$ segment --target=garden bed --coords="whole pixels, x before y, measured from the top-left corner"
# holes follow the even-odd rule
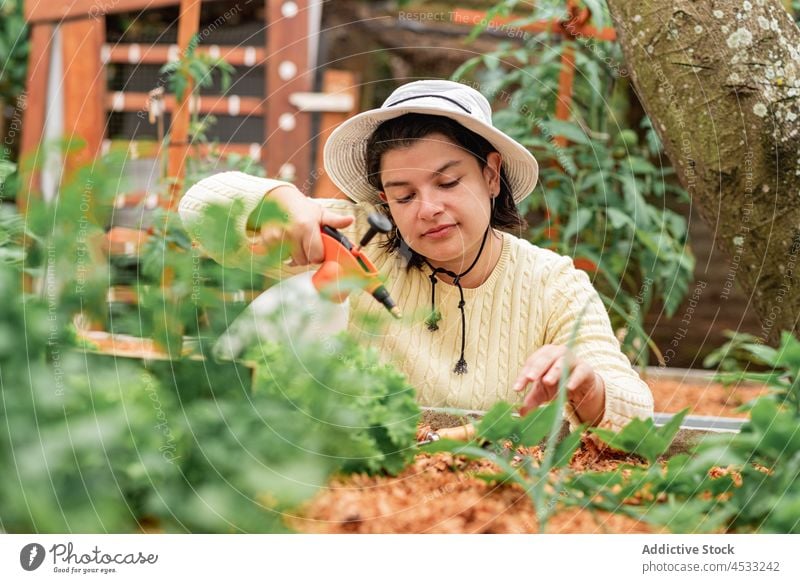
[[[356,474],[335,476],[328,485],[300,507],[284,515],[284,522],[291,529],[307,533],[535,533],[540,531],[535,510],[528,494],[518,484],[487,481],[481,475],[496,474],[499,469],[487,460],[474,460],[447,452],[429,453],[421,449],[413,461],[398,476]],[[728,388],[710,381],[707,375],[685,374],[680,371],[666,371],[646,377],[653,391],[658,412],[674,413],[688,406],[692,415],[710,415],[744,418],[745,414],[736,412],[735,408],[765,392],[764,387],[744,384]],[[658,528],[621,514],[565,506],[555,497],[556,512],[548,519],[546,533],[658,533]],[[574,472],[615,470],[621,463],[642,464],[641,459],[603,446],[596,438],[586,435],[569,465]],[[425,410],[420,425],[434,430],[457,426],[479,419],[479,413],[464,412],[460,414],[438,410]],[[106,345],[100,334],[86,340],[93,340],[108,352],[131,357],[139,350],[138,357],[151,360],[150,367],[166,356],[150,345],[144,350],[123,338],[112,346]],[[681,429],[666,454],[667,458],[687,451],[705,432]],[[214,382],[207,387],[195,389],[214,394]],[[540,455],[538,448],[530,448],[533,457]],[[635,497],[625,504],[638,505]],[[203,364],[186,362],[184,366]]]
[[[536,514],[529,498],[518,485],[488,483],[476,476],[496,472],[497,468],[485,460],[472,461],[449,453],[419,453],[411,465],[396,477],[356,475],[336,478],[295,515],[288,517],[287,522],[292,528],[308,533],[534,533],[539,531]],[[549,520],[547,533],[653,533],[649,525],[621,515],[563,507]],[[587,437],[569,464],[576,471],[612,469],[622,463],[641,463],[637,458],[599,447]],[[532,448],[533,456],[538,454],[537,448]]]
[[[478,475],[497,473],[498,468],[487,460],[471,460],[449,453],[423,453],[418,454],[412,464],[396,477],[353,475],[336,478],[295,515],[288,517],[287,522],[292,528],[308,533],[534,533],[539,531],[535,510],[529,498],[517,484],[489,483]],[[558,510],[547,524],[547,533],[650,533],[655,531],[650,525],[622,515],[565,507]],[[640,458],[611,449],[587,434],[570,462],[570,468],[577,472],[614,470],[622,463],[643,464]],[[477,420],[478,414],[466,412],[460,415],[430,409],[424,411],[419,435]],[[667,456],[686,452],[702,432],[680,430]],[[542,452],[539,447],[518,450],[540,459]],[[569,432],[565,424],[562,437]]]
[[[479,478],[477,474],[494,473],[498,469],[486,460],[474,461],[448,453],[420,453],[409,467],[396,477],[356,475],[339,477],[287,521],[294,529],[309,533],[534,533],[540,531],[532,502],[518,485],[490,483]],[[746,418],[746,413],[735,411],[739,406],[765,393],[764,386],[745,383],[727,387],[712,381],[709,373],[677,371],[657,371],[644,377],[653,392],[656,412],[675,413],[689,407],[689,415]],[[657,530],[647,524],[622,515],[576,508],[561,508],[549,519],[547,533],[651,533]],[[581,446],[571,460],[570,468],[576,471],[606,471],[614,469],[622,463],[642,463],[639,459],[601,445],[595,438],[584,436]],[[452,414],[433,409],[424,412],[421,426],[435,430],[474,421],[479,417],[477,413]],[[667,453],[667,457],[686,452],[706,432],[682,428]]]
[[[744,382],[729,386],[725,386],[712,380],[712,374],[698,371],[668,370],[666,371],[649,372],[642,376],[653,392],[656,412],[667,413],[676,413],[689,406],[689,415],[746,418],[748,414],[735,410],[741,405],[766,393],[766,388],[760,385]]]

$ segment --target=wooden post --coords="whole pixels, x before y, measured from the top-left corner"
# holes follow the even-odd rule
[[[20,147],[20,158],[23,162],[21,187],[16,200],[17,207],[21,213],[26,212],[29,198],[40,191],[39,174],[33,167],[43,161],[33,159],[44,134],[48,80],[51,62],[51,46],[54,28],[51,24],[33,24],[31,28],[30,45],[23,116],[23,126]]]
[[[94,159],[100,152],[106,124],[104,92],[106,83],[101,55],[101,49],[105,39],[105,21],[104,17],[70,20],[61,24],[62,38],[64,97],[64,136],[70,146],[75,141],[85,141],[85,148],[66,155],[66,170],[69,171]]]
[[[308,145],[311,132],[310,113],[299,113],[297,108],[291,105],[289,99],[292,93],[310,91],[312,87],[312,73],[308,67],[308,0],[298,0],[290,2],[282,0],[265,0],[267,9],[267,61],[265,103],[265,138],[266,146],[262,151],[262,160],[267,170],[268,176],[291,180],[300,188],[305,187],[308,191],[310,172],[310,153]]]
[[[317,148],[315,161],[312,174],[313,192],[313,197],[347,199],[347,196],[337,188],[324,170],[323,157],[324,145],[334,129],[348,118],[353,115],[354,111],[349,112],[322,112],[320,122],[320,129],[317,138]],[[358,104],[358,75],[350,71],[326,70],[323,76],[322,92],[328,94],[346,94],[353,98],[353,107],[357,112]]]
[[[168,178],[170,182],[170,194],[168,204],[168,209],[176,206],[182,193],[184,173],[184,162],[188,152],[188,142],[190,118],[191,94],[194,86],[190,81],[186,87],[183,97],[178,101],[177,106],[172,115],[170,127],[170,140],[168,154]],[[185,55],[191,40],[198,32],[200,19],[201,0],[180,0],[180,7],[178,29],[178,42],[181,58]]]

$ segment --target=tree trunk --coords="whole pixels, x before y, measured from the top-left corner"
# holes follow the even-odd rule
[[[667,154],[706,224],[714,233],[715,243],[730,256],[729,270],[719,302],[726,301],[734,281],[748,294],[761,321],[761,339],[774,345],[782,329],[797,332],[800,309],[800,97],[800,30],[778,0],[718,0],[712,3],[689,0],[607,0],[638,96],[662,139]]]

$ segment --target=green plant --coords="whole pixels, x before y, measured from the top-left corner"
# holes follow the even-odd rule
[[[199,145],[208,143],[208,132],[211,126],[216,122],[216,118],[210,115],[200,118],[198,108],[191,105],[191,100],[199,95],[200,88],[212,86],[215,74],[219,74],[223,93],[230,86],[231,76],[235,71],[234,67],[220,57],[214,57],[209,52],[197,52],[200,39],[199,35],[195,35],[177,61],[168,63],[161,68],[160,73],[167,76],[167,88],[174,93],[178,102],[182,101],[189,89],[190,123],[189,130],[190,142],[195,148],[195,158],[199,158]]]
[[[485,441],[494,445],[489,453],[475,443],[464,445],[452,440],[439,441],[428,447],[432,451],[450,451],[475,459],[484,458],[494,463],[501,469],[501,473],[479,476],[488,481],[513,482],[520,486],[534,505],[540,533],[546,532],[548,521],[558,508],[558,500],[564,492],[563,485],[568,482],[570,472],[567,466],[580,444],[585,425],[581,425],[559,440],[563,423],[560,413],[565,406],[570,367],[566,364],[562,369],[557,395],[553,401],[530,412],[524,417],[514,416],[515,406],[502,402],[497,404],[484,416],[476,429],[476,442]],[[540,462],[530,455],[517,456],[517,448],[538,445],[544,441],[544,454]],[[568,346],[574,345],[584,312],[584,307],[572,330]]]
[[[742,372],[723,375],[738,380],[756,380],[771,386],[773,393],[749,404],[750,417],[737,434],[707,435],[686,454],[673,457],[662,465],[655,462],[667,446],[678,424],[658,430],[644,422],[634,422],[616,434],[601,430],[593,430],[609,444],[626,451],[645,455],[650,463],[647,467],[624,466],[613,472],[581,474],[572,479],[569,487],[583,493],[570,499],[570,503],[621,513],[682,533],[703,531],[800,533],[800,386],[800,341],[785,331],[778,349],[756,344],[741,345],[753,358],[772,369],[762,373]]]
[[[668,423],[661,427],[657,427],[652,419],[634,419],[618,432],[614,432],[610,430],[601,428],[592,428],[590,431],[599,437],[610,446],[642,457],[650,464],[655,464],[662,455],[667,451],[679,429],[684,417],[688,412],[687,408],[680,413],[673,416]]]
[[[453,79],[471,82],[496,105],[494,124],[532,150],[540,165],[539,189],[522,207],[533,225],[527,236],[535,243],[578,258],[587,259],[597,268],[594,283],[606,303],[615,327],[625,327],[622,348],[636,363],[648,364],[648,345],[659,358],[661,354],[642,327],[644,316],[655,299],[662,300],[666,314],[673,315],[686,295],[695,263],[687,244],[687,223],[682,216],[668,208],[668,200],[688,201],[686,192],[674,185],[673,170],[665,164],[660,143],[647,118],[629,126],[631,94],[619,45],[578,35],[575,40],[562,39],[554,43],[549,32],[527,36],[523,48],[506,41],[493,52],[470,59],[453,74]],[[574,50],[576,71],[570,114],[568,121],[553,119],[559,94],[560,57],[567,50]],[[553,0],[530,7],[530,13],[507,24],[511,28],[542,19],[566,18],[566,2]],[[599,28],[611,23],[604,2],[584,2],[591,11],[594,22]],[[498,3],[488,16],[511,14],[511,9],[522,10],[519,2],[509,0]],[[486,22],[475,29],[474,34],[487,26]]]
[[[735,340],[734,345],[747,361],[766,367],[770,370],[763,372],[755,372],[744,370],[732,370],[716,375],[716,379],[726,383],[749,381],[766,384],[771,390],[772,398],[782,405],[789,406],[800,419],[800,341],[789,332],[784,331],[781,336],[781,344],[777,349],[757,342],[753,336],[736,336],[734,341],[726,345],[730,347]],[[724,352],[727,356],[730,348]]]
[[[190,185],[218,171],[222,167],[232,170],[239,170],[253,175],[264,176],[266,172],[259,161],[236,153],[224,155],[218,143],[208,137],[217,120],[215,116],[209,114],[201,117],[196,107],[190,107],[190,123],[189,132],[192,155],[186,158],[184,184]],[[198,96],[201,88],[212,86],[215,76],[219,75],[223,93],[229,88],[235,68],[220,57],[213,57],[208,53],[198,53],[199,36],[195,35],[179,59],[162,67],[161,74],[166,76],[168,89],[174,93],[180,102],[186,92],[190,89],[190,100]]]
[[[702,440],[690,453],[673,457],[662,465],[652,464],[647,467],[622,467],[613,472],[583,474],[575,477],[571,485],[585,493],[578,503],[628,515],[679,533],[714,531],[792,533],[800,532],[800,465],[798,419],[791,410],[782,410],[772,399],[760,398],[751,409],[751,417],[738,434],[711,435]]]
[[[3,0],[0,4],[0,63],[2,63],[2,75],[0,75],[0,103],[11,103],[24,92],[27,68],[27,59],[29,50],[28,29],[24,16],[23,0]]]
[[[223,91],[230,86],[230,78],[235,69],[221,57],[214,57],[209,53],[197,53],[200,39],[199,35],[194,35],[183,53],[178,60],[168,63],[161,68],[160,73],[168,75],[168,87],[176,96],[179,101],[184,99],[186,90],[191,86],[193,95],[200,87],[209,87],[213,82],[213,73],[220,72]]]
[[[18,188],[19,177],[11,168],[10,163],[17,161],[22,115],[25,105],[25,87],[29,49],[28,28],[24,15],[22,0],[3,0],[0,4],[0,139],[3,143],[0,147],[0,199],[4,198],[13,199]],[[7,113],[13,109],[11,117],[7,119]]]
[[[475,440],[466,444],[452,440],[444,439],[425,446],[423,450],[431,452],[446,451],[472,459],[485,459],[497,465],[501,472],[476,476],[490,482],[517,484],[531,500],[536,511],[540,533],[546,532],[548,521],[557,509],[557,502],[563,493],[563,486],[570,473],[567,467],[574,453],[580,444],[583,427],[577,428],[559,442],[557,438],[561,428],[561,418],[559,413],[563,405],[555,401],[538,408],[522,418],[514,417],[515,406],[502,402],[494,405],[483,418],[477,427]],[[546,438],[545,452],[541,462],[528,454],[519,454],[518,448],[538,445]],[[486,441],[487,445],[481,447],[480,443]]]
[[[8,235],[0,247],[12,260],[0,263],[0,390],[0,466],[8,469],[0,485],[0,528],[9,532],[128,532],[149,528],[178,532],[277,532],[287,530],[281,516],[320,488],[334,471],[364,470],[398,472],[412,454],[418,413],[411,390],[400,375],[343,337],[340,351],[329,354],[317,347],[309,347],[317,378],[300,368],[287,347],[257,365],[255,388],[248,379],[253,372],[239,364],[181,357],[178,349],[168,361],[124,359],[93,353],[91,343],[82,339],[74,324],[77,315],[104,322],[109,269],[98,245],[116,188],[114,156],[73,172],[62,184],[58,199],[48,203],[34,196],[24,219],[10,211],[0,222],[0,235]],[[203,267],[195,280],[192,264],[198,265],[182,228],[167,219],[167,227],[156,231],[144,257],[143,275],[154,281],[147,293],[151,335],[177,340],[193,318],[199,355],[204,355],[224,323],[208,327],[200,316],[209,306],[228,314],[228,303],[210,284],[225,284],[238,274]],[[256,222],[274,218],[275,207],[263,204]],[[30,292],[23,288],[23,272],[34,277]],[[255,276],[240,272],[238,283]],[[319,391],[321,377],[329,391]],[[280,389],[292,386],[294,392],[284,394]],[[160,278],[165,269],[175,277]]]
[[[723,332],[728,341],[708,354],[703,362],[703,367],[715,369],[721,372],[735,372],[740,371],[744,363],[752,362],[753,355],[748,349],[748,345],[754,345],[759,343],[759,338],[751,334],[727,330]],[[730,382],[730,378],[721,376],[716,380],[720,380],[727,384]]]
[[[379,363],[377,355],[373,350],[360,347],[348,335],[340,335],[324,344],[316,343],[306,346],[276,344],[253,347],[250,353],[257,364],[254,386],[254,394],[264,393],[281,402],[307,419],[307,423],[318,425],[318,432],[327,434],[326,440],[320,440],[317,450],[320,454],[338,460],[344,472],[399,473],[416,455],[416,430],[420,414],[413,390],[404,377],[391,366]]]

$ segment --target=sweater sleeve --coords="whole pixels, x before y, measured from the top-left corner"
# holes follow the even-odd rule
[[[181,199],[178,210],[184,226],[190,236],[206,254],[219,263],[231,268],[251,269],[253,264],[252,247],[253,242],[247,232],[247,219],[268,193],[281,186],[292,184],[283,181],[253,176],[240,172],[231,171],[219,173],[203,179],[193,185]],[[316,203],[342,214],[356,215],[356,220],[351,228],[342,230],[351,240],[362,226],[361,214],[354,203],[338,199],[311,199]],[[289,268],[286,264],[268,271],[266,275],[277,278],[305,271],[308,267]],[[225,234],[221,237],[217,231],[219,226],[223,227]],[[224,222],[223,226],[217,223],[220,217]],[[211,213],[218,219],[210,221]]]
[[[634,418],[648,418],[653,416],[653,397],[649,388],[633,369],[628,359],[621,351],[619,343],[613,333],[609,317],[604,305],[585,272],[576,269],[569,257],[560,257],[556,262],[546,283],[547,322],[544,337],[544,343],[569,345],[576,324],[578,329],[573,348],[574,354],[592,366],[605,382],[605,412],[600,425],[617,431]],[[567,415],[572,426],[578,425],[579,421],[572,407],[568,404]]]

